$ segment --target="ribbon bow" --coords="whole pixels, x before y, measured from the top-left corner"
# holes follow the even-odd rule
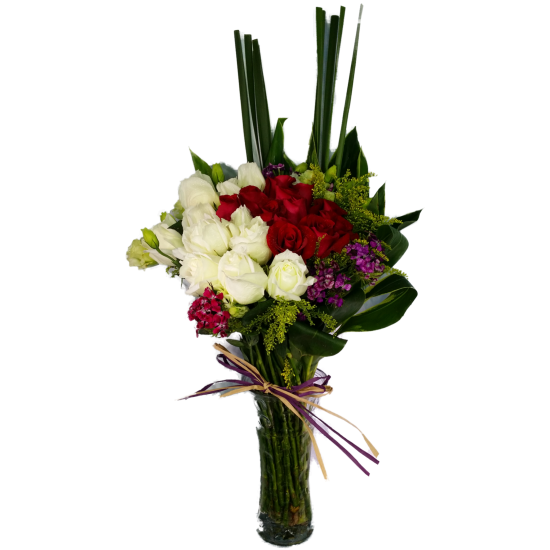
[[[222,353],[216,357],[218,362],[227,368],[247,377],[251,382],[230,379],[212,383],[191,395],[180,399],[184,400],[203,395],[224,392],[220,397],[226,397],[238,393],[254,390],[273,395],[301,419],[309,434],[325,479],[327,479],[327,475],[318,445],[309,424],[315,427],[326,437],[345,453],[350,460],[367,475],[371,475],[354,456],[326,431],[324,426],[334,433],[360,453],[375,463],[380,463],[377,459],[378,452],[359,428],[341,416],[311,401],[305,397],[319,398],[332,392],[332,388],[326,384],[331,378],[326,375],[316,376],[297,386],[293,386],[289,389],[281,387],[266,381],[256,367],[231,353],[225,347],[215,343],[214,348]],[[304,403],[322,410],[345,421],[360,432],[372,453],[372,455],[356,445],[331,427],[304,406]],[[218,383],[233,384],[219,388],[212,388]]]

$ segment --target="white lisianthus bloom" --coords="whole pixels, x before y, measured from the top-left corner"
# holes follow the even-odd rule
[[[313,277],[306,277],[308,270],[301,256],[288,250],[287,250],[274,257],[269,273],[267,287],[268,294],[274,298],[282,298],[286,300],[290,300],[299,301],[310,285],[314,284],[316,279]]]
[[[249,209],[245,206],[240,206],[232,213],[231,218],[231,222],[240,228],[242,226],[247,226],[253,219]]]
[[[183,214],[183,207],[181,204],[180,200],[178,198],[178,201],[174,204],[174,208],[170,212],[173,216],[174,217],[178,219],[181,219]]]
[[[161,216],[161,222],[167,224],[168,226],[169,227],[173,225],[177,222],[177,219],[172,216],[171,214],[164,212],[163,212]]]
[[[252,185],[258,188],[263,191],[265,187],[265,180],[263,176],[259,167],[253,162],[243,164],[238,167],[238,184],[240,188]]]
[[[266,265],[272,255],[270,248],[268,247],[266,238],[269,228],[265,222],[260,217],[256,217],[248,224],[239,226],[239,234],[230,239],[230,248],[246,254],[261,265]]]
[[[219,261],[218,276],[222,290],[227,297],[242,305],[247,305],[256,302],[262,298],[267,284],[267,277],[260,265],[247,255],[236,251],[227,251]]]
[[[220,202],[218,193],[217,193],[209,176],[203,174],[198,171],[191,176],[180,183],[179,190],[179,197],[181,205],[185,210],[199,204],[211,204],[219,206]]]
[[[179,273],[180,277],[189,283],[189,287],[185,293],[195,296],[201,295],[208,285],[212,284],[214,288],[218,288],[220,284],[218,278],[218,271],[220,256],[200,253],[192,254],[184,254],[181,263],[181,267]]]
[[[229,195],[238,194],[240,190],[239,186],[236,178],[231,178],[231,179],[218,183],[216,187],[220,195]]]
[[[229,248],[229,242],[234,233],[237,234],[237,228],[232,224],[215,216],[201,220],[198,224],[192,226],[184,229],[182,237],[183,247],[186,253],[196,253],[215,254],[222,257]]]
[[[175,230],[169,228],[168,224],[164,223],[160,223],[150,228],[156,236],[159,242],[159,249],[165,254],[174,257],[173,250],[182,246],[182,237],[180,233]],[[159,253],[157,250],[151,249],[148,252],[150,257],[160,264],[168,266],[174,266],[173,262],[168,258]]]
[[[202,220],[207,218],[211,218],[215,217],[215,211],[211,204],[207,203],[202,203],[194,206],[184,211],[182,215],[182,227],[184,228],[191,227],[198,224]]]
[[[139,271],[146,271],[150,267],[154,267],[159,264],[148,255],[152,248],[142,239],[135,238],[129,245],[124,255],[130,267],[134,267]]]

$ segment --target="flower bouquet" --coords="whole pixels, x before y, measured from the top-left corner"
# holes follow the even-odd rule
[[[331,392],[328,376],[317,367],[321,358],[341,353],[345,346],[344,333],[380,330],[399,321],[418,294],[404,273],[394,267],[409,245],[401,231],[419,219],[420,211],[392,218],[385,214],[385,185],[371,193],[371,173],[355,129],[346,132],[355,72],[361,17],[360,11],[337,149],[329,150],[335,84],[345,11],[342,6],[340,13],[327,19],[324,9],[316,8],[318,74],[312,131],[305,163],[295,164],[284,151],[284,118],[279,118],[272,129],[258,41],[235,30],[236,59],[247,162],[234,169],[224,163],[209,164],[191,152],[196,172],[179,184],[179,199],[171,211],[162,213],[158,225],[142,230],[143,238],[134,240],[127,252],[128,263],[143,270],[162,263],[171,277],[180,277],[188,295],[193,297],[187,316],[196,323],[196,334],[226,339],[234,353],[217,343],[218,361],[240,376],[210,384],[189,397],[219,393],[224,396],[247,391],[253,392],[259,418],[258,433],[261,465],[260,536],[273,544],[287,546],[307,540],[313,530],[308,478],[312,443],[325,477],[326,473],[313,429],[339,447],[358,468],[369,475],[356,453],[377,464],[377,451],[363,434],[366,450],[343,436],[317,416],[318,408],[349,422],[321,406],[319,398]]]

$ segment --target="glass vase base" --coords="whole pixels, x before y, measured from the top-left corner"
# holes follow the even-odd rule
[[[274,521],[266,514],[260,513],[259,518],[262,527],[258,529],[258,533],[263,540],[271,544],[279,546],[290,546],[302,543],[308,539],[313,532],[312,521],[296,525],[285,525]]]

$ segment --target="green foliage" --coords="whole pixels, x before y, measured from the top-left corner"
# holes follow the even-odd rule
[[[273,139],[270,146],[269,152],[266,159],[265,164],[275,164],[284,163],[284,133],[283,128],[284,122],[288,119],[284,118],[279,118],[277,122],[274,134]]]
[[[386,249],[387,261],[386,263],[391,267],[395,265],[404,254],[408,248],[409,244],[408,241],[404,235],[396,229],[390,225],[383,225],[377,229],[376,233],[378,237],[383,243],[383,245]]]
[[[327,325],[329,329],[334,330],[337,326],[332,318],[324,312],[319,311],[315,305],[305,300],[297,301],[269,300],[259,304],[242,318],[242,334],[263,333],[264,345],[268,353],[272,351],[276,345],[284,342],[289,328],[295,324],[299,313],[304,314],[312,326],[317,318]]]
[[[377,284],[367,295],[367,299],[388,294],[388,296],[380,303],[359,314],[353,316],[341,325],[337,333],[340,334],[350,331],[360,332],[365,331],[373,331],[388,327],[400,320],[408,308],[416,298],[418,293],[407,279],[399,275],[391,275]]]
[[[347,341],[327,333],[312,326],[304,322],[298,322],[291,326],[288,333],[288,338],[294,353],[296,352],[306,355],[322,357],[335,355],[341,351],[346,344]],[[332,324],[338,324],[333,318]]]
[[[404,216],[399,216],[399,220],[398,223],[394,223],[392,226],[401,231],[410,225],[416,222],[419,218],[422,210],[419,210],[414,212],[403,215]]]
[[[311,177],[311,185],[313,185],[313,189],[312,193],[313,199],[323,198],[325,194],[327,186],[325,182],[325,174],[321,171],[319,166],[312,163],[310,166],[310,168],[313,173]]]
[[[351,172],[348,170],[344,176],[337,179],[334,187],[335,191],[335,202],[347,211],[347,219],[354,225],[354,231],[365,237],[371,232],[375,233],[378,228],[384,225],[398,224],[400,222],[395,218],[390,218],[380,213],[380,206],[385,203],[383,185],[372,199],[369,196],[370,187],[369,186],[369,178],[377,175],[369,172],[359,177],[352,177]],[[377,202],[372,208],[370,207],[372,200]]]
[[[212,179],[212,170],[210,166],[191,150],[190,151],[195,170],[199,171],[203,174],[208,175]]]
[[[293,383],[293,378],[295,378],[294,372],[288,359],[289,358],[285,358],[284,363],[284,367],[281,374],[285,382],[286,387],[289,389],[292,387]]]
[[[386,266],[384,270],[384,273],[386,273],[390,275],[395,274],[399,275],[408,279],[408,275],[404,272],[396,268],[388,266]]]

